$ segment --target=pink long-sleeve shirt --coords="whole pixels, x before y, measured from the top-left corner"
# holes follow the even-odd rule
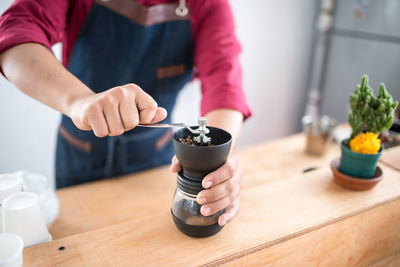
[[[245,119],[251,115],[251,111],[247,103],[242,86],[242,69],[238,59],[241,49],[240,45],[235,35],[234,21],[231,9],[227,0],[187,0],[191,15],[190,19],[194,40],[194,62],[197,76],[201,81],[202,94],[201,107],[202,115],[216,109],[223,108],[233,109],[242,112]],[[0,18],[0,53],[17,44],[32,42],[42,44],[50,49],[56,42],[63,42],[63,65],[67,66],[74,43],[94,1],[92,0],[16,0],[3,14]],[[162,3],[177,2],[177,0],[135,0],[146,6],[150,6]]]

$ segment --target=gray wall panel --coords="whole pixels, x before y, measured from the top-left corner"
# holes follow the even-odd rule
[[[400,99],[400,44],[361,40],[337,36],[332,39],[329,55],[328,53],[328,64],[323,88],[322,109],[322,113],[332,116],[341,122],[346,121],[349,110],[348,99],[349,94],[354,90],[356,85],[360,83],[362,74],[367,74],[370,78],[370,83],[374,89],[374,93],[377,94],[378,86],[380,82],[384,82],[387,88],[396,99]]]
[[[347,0],[337,0],[336,3],[335,19],[334,28],[339,29],[350,30],[374,34],[385,35],[389,36],[400,37],[400,0],[371,0],[367,1]],[[360,3],[366,3],[364,5]]]

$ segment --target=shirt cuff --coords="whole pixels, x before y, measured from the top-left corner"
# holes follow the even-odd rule
[[[236,110],[242,113],[243,115],[243,121],[247,120],[252,114],[252,112],[247,103],[244,96],[236,96],[233,95],[229,96],[219,96],[213,97],[212,101],[207,101],[207,100],[203,98],[201,102],[201,115],[203,116],[209,112],[210,112],[217,109],[229,109]]]
[[[17,30],[19,31],[14,30],[10,31],[11,30],[6,30],[1,34],[0,41],[0,54],[12,47],[13,47],[20,44],[27,43],[37,43],[43,45],[49,49],[51,52],[51,45],[48,41],[46,37],[42,34],[38,32],[34,32],[27,30]],[[1,67],[0,65],[0,73],[6,78]]]

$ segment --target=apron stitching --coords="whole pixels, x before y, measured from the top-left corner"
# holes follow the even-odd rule
[[[163,67],[159,67],[157,70],[157,72],[156,77],[159,79],[170,78],[175,76],[179,76],[184,74],[186,70],[186,65],[184,64],[176,64],[178,65],[174,65]]]
[[[166,146],[171,139],[172,135],[172,130],[168,130],[156,141],[155,146],[155,148],[157,151],[162,149],[162,148]]]

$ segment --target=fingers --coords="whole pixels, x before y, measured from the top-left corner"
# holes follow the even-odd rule
[[[222,183],[227,180],[231,178],[235,175],[235,171],[238,170],[239,166],[237,157],[235,155],[231,155],[227,160],[224,165],[219,168],[215,171],[210,173],[203,179],[202,184],[204,188],[209,188],[218,184]]]
[[[134,84],[127,84],[127,85],[116,87],[100,93],[96,94],[95,93],[83,96],[79,98],[72,104],[71,117],[76,126],[80,129],[85,130],[93,130],[96,136],[103,137],[107,135],[114,136],[122,134],[124,132],[132,129],[140,123],[146,124],[158,122],[166,118],[167,114],[165,109],[157,106],[157,104],[152,97],[145,92],[138,86]],[[178,167],[173,169],[179,169]]]
[[[208,204],[201,207],[200,211],[203,216],[208,216],[216,213],[221,210],[226,209],[224,213],[219,217],[218,222],[221,226],[231,221],[237,213],[239,209],[240,197],[238,193],[237,195],[232,198],[231,196],[227,196],[217,201]]]
[[[240,198],[237,198],[233,204],[226,209],[224,214],[219,217],[218,222],[219,225],[222,226],[229,222],[233,220],[233,219],[237,214],[239,210],[240,204]]]
[[[109,133],[108,125],[107,124],[103,111],[101,107],[97,105],[93,105],[88,113],[87,117],[88,123],[96,136],[99,137],[104,137],[108,135]]]
[[[108,135],[109,134],[109,130],[104,115],[100,116],[97,116],[95,120],[92,121],[91,128],[93,129],[94,133],[97,137],[104,137]]]
[[[154,117],[150,123],[152,124],[155,123],[159,122],[163,120],[167,117],[167,112],[164,108],[160,107],[158,107]]]
[[[208,203],[223,199],[227,196],[231,196],[231,198],[232,202],[234,198],[239,194],[241,186],[241,177],[240,179],[241,174],[239,172],[239,174],[228,180],[209,189],[201,191],[198,195],[197,198],[198,203],[202,205]]]
[[[239,167],[238,160],[235,155],[230,155],[224,165],[212,173],[206,176],[203,181],[203,187],[208,188],[208,189],[201,191],[197,196],[197,202],[202,205],[201,210],[202,215],[207,216],[214,214],[221,210],[226,209],[224,214],[220,216],[219,224],[223,225],[233,219],[238,211],[240,191],[242,184],[243,171]]]
[[[177,155],[174,155],[171,161],[170,170],[170,171],[174,173],[177,173],[181,170],[181,166],[179,161],[176,156]]]
[[[207,204],[202,206],[200,211],[203,216],[208,216],[213,214],[217,212],[226,208],[231,205],[232,198],[231,200],[230,197],[231,196],[226,196],[218,201],[210,203]]]
[[[106,120],[108,127],[110,136],[114,136],[121,135],[124,131],[125,130],[121,118],[119,111],[119,101],[111,97],[106,97],[104,101],[106,102],[104,106],[104,116]]]
[[[197,197],[197,202],[201,205],[203,205],[201,209],[201,213],[205,216],[207,216],[215,213],[232,205],[239,198],[241,186],[241,174],[236,175],[238,176],[229,180],[210,189],[204,190],[199,193]]]
[[[119,112],[124,128],[125,131],[129,131],[135,127],[139,124],[139,114],[137,108],[135,104],[134,97],[131,93],[130,95],[124,87],[122,93],[122,98],[119,107]]]
[[[162,120],[165,119],[166,115],[166,110],[162,108],[158,108],[158,106],[154,99],[140,88],[137,86],[133,88],[136,90],[136,96],[135,101],[139,111],[140,117],[140,123],[145,124],[154,123]]]

